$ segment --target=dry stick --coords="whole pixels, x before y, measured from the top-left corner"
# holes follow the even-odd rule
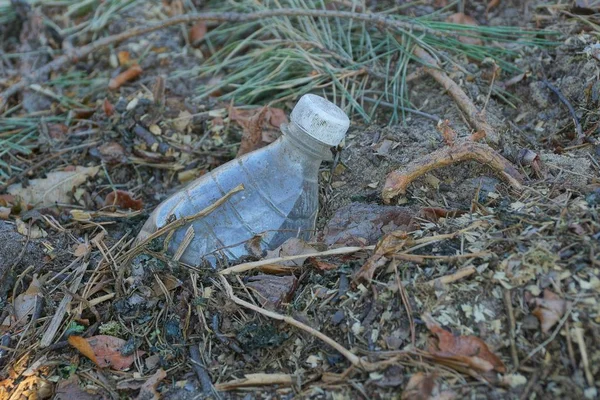
[[[583,131],[581,124],[573,107],[569,101],[562,93],[560,90],[546,80],[542,81],[549,90],[556,94],[560,101],[567,107],[575,125],[576,130],[577,134],[577,139],[580,144],[584,141],[585,137],[585,133]]]
[[[498,144],[500,139],[498,134],[494,128],[488,123],[474,104],[458,84],[451,79],[439,66],[436,59],[418,45],[413,50],[413,54],[430,67],[425,67],[425,71],[439,83],[453,98],[456,103],[465,114],[470,125],[477,131],[483,131],[488,141],[494,144]]]
[[[584,334],[583,336],[584,331],[583,328],[575,327],[573,331],[575,337],[578,344],[581,355],[581,359],[584,369],[586,380],[590,387],[594,387],[594,378],[592,373],[591,373],[588,355],[585,343]]]
[[[466,140],[453,146],[447,146],[419,158],[408,165],[398,170],[393,171],[387,176],[382,195],[384,202],[388,203],[397,195],[406,193],[407,188],[409,184],[421,176],[435,169],[464,161],[470,161],[474,160],[491,168],[505,181],[517,190],[521,190],[522,186],[523,178],[519,171],[507,160],[487,145]]]
[[[411,343],[414,349],[416,346],[416,332],[413,318],[412,313],[412,308],[409,301],[408,296],[400,278],[397,267],[397,264],[394,260],[393,264],[395,275],[396,284],[397,284],[402,302],[404,304],[407,315],[409,322],[411,338]]]
[[[460,269],[452,274],[446,275],[426,282],[427,285],[431,286],[435,286],[437,283],[446,284],[452,283],[471,275],[476,272],[476,268],[474,266],[471,266]]]
[[[505,288],[503,295],[504,300],[507,311],[509,322],[509,334],[511,355],[513,363],[513,368],[517,369],[519,362],[515,338],[516,326],[513,307],[512,304],[511,291]]]
[[[269,18],[285,16],[308,17],[343,18],[358,20],[383,27],[399,30],[415,30],[438,36],[447,35],[449,33],[438,32],[414,22],[396,20],[386,16],[375,13],[360,13],[345,11],[327,10],[288,9],[283,8],[276,10],[269,10],[246,13],[229,12],[193,14],[177,16],[145,27],[138,27],[124,32],[99,39],[87,45],[74,49],[43,66],[29,76],[22,77],[21,81],[13,85],[0,94],[0,110],[4,107],[8,99],[29,85],[43,80],[45,76],[66,66],[77,62],[81,59],[107,46],[138,36],[179,24],[201,21],[234,22],[247,22],[263,20]]]
[[[230,267],[220,272],[221,275],[225,275],[243,272],[257,268],[265,265],[305,258],[321,256],[326,256],[347,254],[357,252],[363,250],[373,250],[376,246],[367,246],[361,247],[358,246],[354,247],[345,247],[328,250],[320,252],[306,254],[302,254],[266,259],[258,261],[245,263]]]
[[[284,321],[288,324],[300,329],[316,337],[332,347],[344,356],[350,363],[356,367],[368,370],[372,369],[373,365],[357,356],[329,337],[309,326],[293,318],[271,311],[262,308],[246,301],[236,296],[235,295],[231,286],[224,275],[219,275],[229,298],[237,304],[276,320]]]

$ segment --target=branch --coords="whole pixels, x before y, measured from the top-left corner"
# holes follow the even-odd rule
[[[0,110],[6,105],[8,99],[29,85],[43,80],[47,75],[79,60],[107,46],[138,36],[143,35],[175,25],[200,21],[235,22],[248,22],[283,16],[302,17],[346,18],[361,21],[384,28],[409,31],[415,30],[438,36],[442,34],[415,22],[401,21],[375,13],[359,13],[347,11],[298,9],[283,9],[259,11],[250,13],[229,12],[193,14],[177,16],[145,27],[138,27],[119,34],[108,36],[81,47],[77,48],[41,67],[30,76],[22,77],[21,81],[13,85],[0,94]]]
[[[486,121],[482,114],[458,84],[451,79],[439,66],[435,58],[419,46],[415,46],[413,53],[423,63],[432,67],[424,67],[427,74],[434,78],[452,97],[456,103],[465,114],[468,121],[472,128],[477,131],[483,131],[487,140],[493,144],[499,144],[499,136],[495,129]]]
[[[397,195],[406,193],[406,190],[409,184],[421,176],[435,169],[464,161],[469,161],[474,160],[491,168],[505,181],[518,191],[522,189],[523,177],[511,163],[486,144],[481,144],[467,140],[453,146],[447,146],[419,158],[401,169],[393,171],[387,176],[382,195],[384,202],[388,203]]]

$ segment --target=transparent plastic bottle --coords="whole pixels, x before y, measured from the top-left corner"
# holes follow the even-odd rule
[[[202,176],[161,203],[153,212],[138,235],[138,242],[146,238],[173,218],[177,219],[195,214],[212,204],[240,184],[244,184],[244,190],[233,195],[226,202],[206,216],[176,230],[169,244],[168,250],[172,255],[181,244],[190,225],[194,228],[194,237],[180,258],[184,262],[191,265],[200,265],[205,260],[215,267],[218,259],[227,258],[232,262],[249,253],[245,243],[259,235],[261,250],[273,250],[291,237],[309,238],[315,227],[318,208],[318,173],[321,161],[331,159],[331,147],[337,145],[342,141],[349,126],[349,120],[346,114],[334,104],[316,95],[303,95],[292,111],[289,124],[281,125],[282,136],[270,145],[239,157]]]

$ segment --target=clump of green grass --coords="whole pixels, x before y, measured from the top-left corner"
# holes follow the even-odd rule
[[[211,31],[204,40],[213,54],[206,62],[190,71],[174,72],[174,76],[197,76],[208,79],[218,76],[221,80],[213,85],[198,88],[198,98],[204,98],[218,90],[223,93],[220,99],[245,104],[271,103],[294,99],[308,92],[318,92],[340,104],[349,112],[357,113],[367,122],[371,120],[379,105],[384,104],[392,109],[390,124],[398,123],[404,115],[404,110],[410,106],[406,81],[409,63],[415,61],[412,51],[414,44],[423,47],[441,59],[452,62],[454,56],[460,55],[476,61],[491,59],[506,72],[515,73],[519,70],[511,61],[519,55],[519,49],[525,46],[549,46],[553,42],[542,37],[539,31],[528,31],[513,27],[468,26],[442,22],[454,4],[433,14],[418,18],[387,15],[399,21],[410,22],[415,29],[387,30],[367,23],[344,18],[300,17],[280,17],[242,24],[223,25]],[[274,0],[262,2],[229,0],[219,6],[225,10],[248,12],[278,8],[311,9],[326,9],[325,0]],[[475,37],[483,41],[481,45],[463,43],[458,36]]]

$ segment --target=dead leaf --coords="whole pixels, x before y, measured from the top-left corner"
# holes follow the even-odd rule
[[[130,58],[130,53],[127,51],[119,51],[117,54],[118,61],[120,66],[123,66],[128,67],[131,65],[132,61]]]
[[[401,400],[450,400],[456,398],[456,393],[449,391],[440,391],[439,385],[436,381],[435,375],[426,375],[420,371],[412,375],[402,393]]]
[[[462,25],[466,25],[477,26],[479,25],[475,19],[463,13],[456,13],[449,16],[446,20],[446,22]],[[471,32],[466,31],[473,36],[459,36],[458,40],[463,43],[473,45],[483,45],[482,40],[476,37],[472,37],[477,34],[471,30]]]
[[[46,207],[61,203],[69,204],[71,199],[70,192],[76,187],[84,183],[90,177],[94,177],[98,172],[100,167],[87,167],[77,166],[74,170],[68,171],[56,171],[48,173],[46,178],[35,179],[29,180],[29,184],[25,189],[20,182],[12,185],[7,188],[7,192],[13,195],[21,197],[26,203],[34,205],[37,207]]]
[[[11,209],[7,207],[4,207],[0,206],[0,219],[4,220],[8,220],[11,213]]]
[[[106,97],[103,102],[103,110],[106,116],[109,117],[113,115],[114,113],[114,107]]]
[[[199,21],[193,25],[189,32],[189,42],[193,47],[197,47],[203,39],[207,32],[207,26],[205,21]]]
[[[72,335],[67,339],[71,345],[101,368],[110,367],[116,370],[123,370],[129,368],[135,359],[135,354],[124,356],[121,353],[121,349],[128,342],[119,338],[107,335],[99,335],[88,338],[87,339],[79,336]],[[136,351],[138,357],[146,353],[142,351]]]
[[[325,271],[337,269],[338,265],[326,262],[321,260],[316,257],[310,257],[308,260],[310,264],[311,264],[321,271]]]
[[[358,282],[362,281],[370,283],[376,270],[387,263],[390,256],[411,245],[413,241],[404,231],[394,231],[384,236],[377,244],[373,253],[356,273],[353,278],[354,282]]]
[[[79,383],[78,375],[74,374],[69,379],[63,380],[58,381],[53,399],[58,400],[95,400],[105,398],[100,394],[93,394],[83,390]]]
[[[116,190],[109,193],[106,197],[104,203],[104,207],[114,208],[115,206],[120,209],[127,210],[129,209],[134,210],[143,210],[143,202],[141,199],[135,200],[132,198],[132,194],[126,191]]]
[[[158,385],[167,375],[165,371],[161,368],[156,371],[152,376],[148,378],[146,382],[142,385],[139,393],[136,399],[139,400],[156,400],[160,398],[160,394],[156,390]]]
[[[249,278],[249,280],[246,286],[256,291],[259,301],[263,306],[271,309],[279,306],[283,303],[289,301],[297,287],[298,279],[293,275],[282,276],[266,275],[257,275]]]
[[[159,279],[161,283],[155,280],[152,286],[152,291],[155,297],[160,297],[165,295],[163,290],[163,286],[167,291],[167,292],[175,289],[183,284],[183,282],[174,276],[169,274],[161,274],[159,278],[157,274],[155,279]]]
[[[440,120],[437,125],[437,130],[441,133],[446,145],[451,146],[453,146],[457,137],[457,133],[450,127],[450,123],[448,119],[444,120]]]
[[[542,332],[548,333],[551,329],[563,316],[566,311],[568,304],[569,303],[548,289],[544,289],[543,298],[538,298],[534,299],[534,303],[537,307],[533,310],[532,314],[537,317],[541,324]]]
[[[127,159],[124,147],[120,144],[114,141],[103,144],[99,147],[90,149],[90,154],[95,157],[99,158],[108,164],[126,163]]]
[[[30,224],[25,222],[21,219],[17,218],[15,222],[16,224],[17,232],[22,235],[31,239],[39,239],[48,236],[47,232],[34,223]]]
[[[576,14],[585,15],[595,14],[600,12],[600,0],[575,0],[572,8],[572,12]]]
[[[501,373],[505,373],[506,369],[501,359],[496,355],[490,351],[486,343],[482,340],[474,336],[456,336],[444,329],[434,321],[430,315],[426,314],[421,317],[431,332],[437,337],[437,341],[430,345],[429,352],[440,361],[445,361],[463,363],[477,373],[485,373],[494,370]]]
[[[4,326],[9,326],[13,328],[24,325],[27,321],[27,317],[31,316],[34,312],[37,305],[43,301],[43,295],[41,289],[41,283],[38,279],[36,274],[33,278],[28,288],[25,292],[20,294],[14,299],[13,304],[14,313],[12,317],[6,317],[2,324]]]
[[[243,128],[242,140],[237,156],[250,152],[274,141],[280,135],[279,128],[283,123],[287,123],[288,119],[283,110],[265,106],[264,107],[247,110],[239,109],[232,107],[229,110],[229,116],[230,120],[238,123]]]
[[[68,132],[68,128],[65,124],[59,123],[49,123],[48,125],[47,123],[48,135],[49,135],[51,139],[53,139],[57,141],[62,141],[66,140],[66,137]]]
[[[88,254],[91,250],[91,246],[88,244],[84,243],[80,243],[75,249],[73,253],[74,257],[82,257]]]
[[[311,246],[303,240],[298,238],[290,238],[277,248],[271,251],[267,251],[266,259],[305,254],[311,254],[316,252],[315,248]],[[294,260],[279,262],[280,265],[291,267],[295,267],[302,266],[306,258],[300,258]]]
[[[376,244],[383,234],[399,230],[409,232],[418,229],[418,224],[415,218],[418,216],[416,209],[410,207],[386,206],[354,202],[337,210],[324,229],[321,240],[329,246],[335,245],[352,246],[362,246]]]

